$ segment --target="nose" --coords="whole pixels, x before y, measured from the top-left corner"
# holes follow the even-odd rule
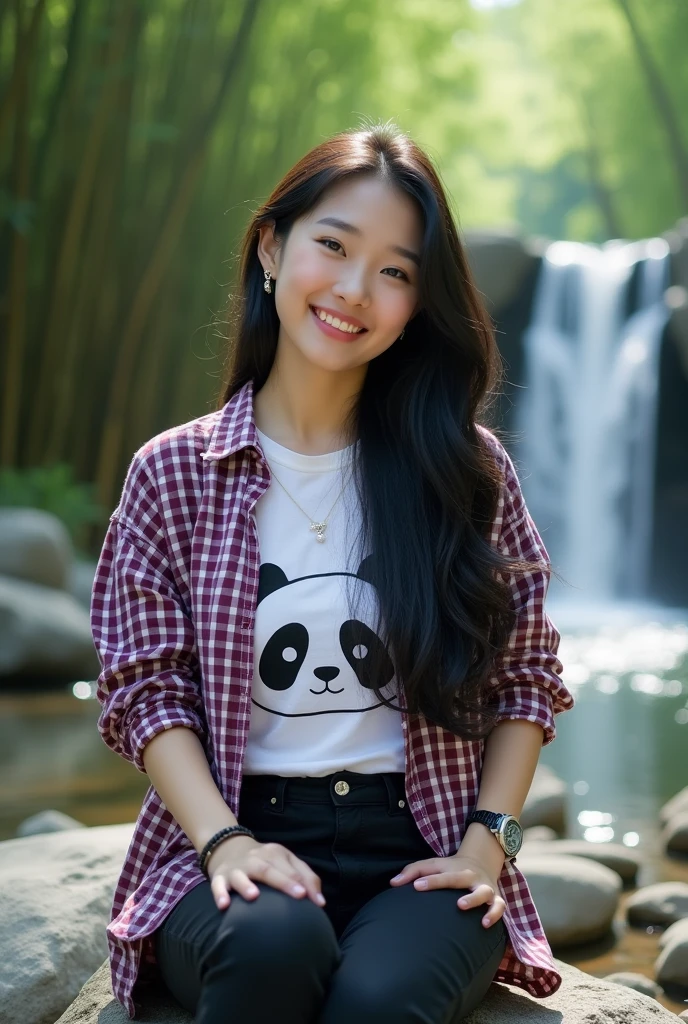
[[[324,666],[313,669],[313,674],[319,679],[327,684],[330,681],[339,675],[340,669],[334,666]]]
[[[360,306],[367,308],[370,303],[370,297],[366,279],[365,269],[363,268],[356,272],[353,267],[345,279],[340,280],[333,288],[333,293],[352,306]]]

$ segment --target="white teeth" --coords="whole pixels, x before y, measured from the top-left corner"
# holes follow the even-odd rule
[[[337,318],[325,313],[321,310],[314,307],[317,316],[322,320],[334,326],[345,333],[360,333],[363,329],[350,324]]]

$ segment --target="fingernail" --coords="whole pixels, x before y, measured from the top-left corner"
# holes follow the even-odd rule
[[[489,923],[489,918],[487,917],[483,919],[483,925],[488,925]]]
[[[402,878],[402,874],[398,874],[392,878],[391,881],[396,882],[394,881],[398,881]]]
[[[415,887],[419,889],[426,889],[428,885],[427,879],[420,879],[415,881]]]
[[[306,891],[302,885],[297,884],[292,887],[292,893],[295,895],[303,895]]]
[[[321,906],[325,904],[325,899],[323,895],[319,893],[316,897],[317,902],[321,905]]]
[[[468,899],[466,898],[461,898],[459,901],[460,905],[464,906],[468,905]]]

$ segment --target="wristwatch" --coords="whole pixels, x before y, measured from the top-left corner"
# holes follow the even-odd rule
[[[523,830],[517,818],[509,814],[492,812],[484,810],[476,810],[470,814],[466,822],[466,827],[475,821],[485,825],[495,836],[505,853],[507,860],[513,860],[521,847],[523,839]]]

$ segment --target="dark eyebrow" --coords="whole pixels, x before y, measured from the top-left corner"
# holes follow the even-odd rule
[[[320,224],[327,224],[358,236],[362,235],[361,229],[342,220],[334,217],[326,217],[315,223]],[[391,245],[388,249],[410,260],[420,267],[420,256],[416,253],[400,246]]]

